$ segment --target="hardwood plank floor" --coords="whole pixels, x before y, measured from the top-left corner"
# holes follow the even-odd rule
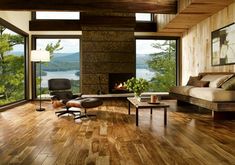
[[[187,112],[195,109],[191,106],[181,107],[176,107],[176,101],[165,101],[171,105],[168,112],[168,124],[164,128],[163,115],[163,110],[154,110],[151,118],[149,109],[140,110],[139,115],[139,127],[135,127],[135,111],[133,107],[130,115],[128,115],[127,105],[127,101],[110,100],[106,100],[103,106],[89,110],[89,112],[96,113],[97,117],[90,120],[76,121],[75,123],[71,116],[65,116],[58,118],[55,114],[50,102],[43,102],[43,106],[46,106],[46,111],[42,112],[35,111],[36,106],[34,102],[29,103],[0,113],[0,165],[10,164],[37,165],[64,165],[77,165],[81,164],[98,165],[149,165],[180,164],[184,165],[213,164],[225,164],[230,165],[235,163],[235,121],[213,121],[210,114],[192,113]]]

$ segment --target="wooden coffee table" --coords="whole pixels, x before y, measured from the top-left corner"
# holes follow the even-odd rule
[[[135,106],[136,110],[136,126],[138,126],[138,119],[139,109],[143,109],[150,108],[150,113],[152,116],[152,112],[153,108],[164,108],[164,124],[166,127],[167,123],[167,108],[170,106],[164,103],[155,104],[151,104],[147,102],[141,102],[136,99],[137,98],[132,97],[128,97],[127,99],[129,101],[128,112],[129,116],[130,114],[130,108],[131,104]]]

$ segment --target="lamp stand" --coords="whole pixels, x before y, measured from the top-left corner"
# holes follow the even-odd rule
[[[40,63],[40,98],[39,102],[40,100],[40,104],[39,108],[36,109],[36,111],[45,111],[45,107],[44,109],[41,105],[41,60]]]

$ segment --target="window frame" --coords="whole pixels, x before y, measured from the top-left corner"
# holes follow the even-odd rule
[[[20,29],[7,21],[1,18],[0,19],[0,24],[10,30],[18,34],[23,36],[24,38],[24,98],[13,102],[2,105],[0,105],[0,111],[3,110],[5,110],[7,108],[13,107],[17,105],[19,105],[26,102],[28,99],[29,101],[29,34]]]
[[[31,38],[31,46],[32,50],[35,50],[36,48],[36,40],[39,39],[78,39],[80,40],[79,44],[80,60],[80,71],[81,69],[81,35],[32,35]],[[37,100],[40,98],[37,98],[36,89],[36,62],[33,62],[31,66],[31,70],[32,70],[31,74],[32,78],[32,100]],[[81,81],[79,82],[80,88],[81,86]],[[43,99],[42,97],[42,100],[46,100],[48,99]],[[80,79],[81,80],[81,76]]]
[[[175,40],[176,42],[176,86],[180,85],[181,75],[181,70],[180,72],[181,65],[180,67],[181,62],[179,61],[181,61],[180,52],[180,37],[162,36],[136,36],[135,39],[135,47],[136,45],[136,40]],[[135,64],[136,62],[136,55],[138,54],[135,54]],[[134,66],[136,67],[136,65]],[[136,70],[136,68],[134,69]]]

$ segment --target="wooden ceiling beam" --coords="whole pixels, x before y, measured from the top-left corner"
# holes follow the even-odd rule
[[[124,27],[128,28],[133,27],[135,30],[135,32],[156,32],[157,25],[153,22],[132,22],[131,24],[127,24],[126,20],[120,19],[121,18],[116,18],[116,20],[119,19],[119,21],[117,22],[113,21],[111,24],[110,21],[111,19],[107,18],[103,19],[99,19],[99,23],[93,23],[89,20],[85,22],[84,22],[80,20],[33,20],[29,22],[29,30],[32,31],[81,31],[82,29],[82,25],[86,25],[93,26],[91,25],[97,26],[101,25],[104,27],[110,27],[119,28]]]
[[[18,10],[41,11],[72,11],[89,12],[93,11],[106,12],[129,12],[133,13],[142,12],[152,13],[167,14],[173,14],[177,13],[177,0],[0,0],[0,10]]]
[[[180,31],[184,32],[188,29],[189,29],[203,20],[209,17],[215,13],[230,5],[231,3],[235,2],[235,0],[192,0],[188,1],[184,0],[186,1],[180,1],[179,8],[180,8],[178,14],[173,17],[169,19],[162,22],[160,23],[162,24],[157,27],[162,27],[158,29],[159,32]]]

